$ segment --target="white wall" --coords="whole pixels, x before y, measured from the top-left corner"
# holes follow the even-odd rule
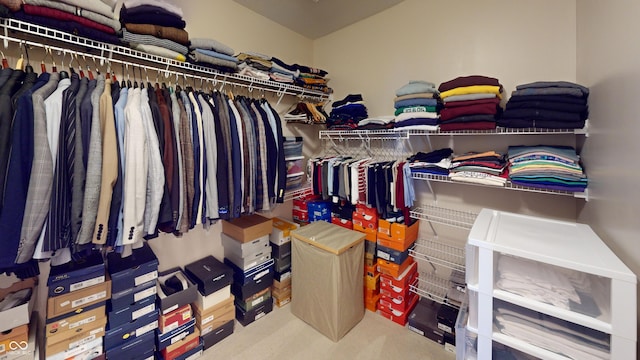
[[[638,110],[638,95],[640,91],[640,44],[634,39],[640,28],[636,15],[640,12],[640,3],[632,0],[624,1],[603,2],[595,0],[577,1],[577,79],[591,90],[589,101],[590,105],[591,135],[585,142],[583,154],[585,165],[589,173],[591,200],[579,214],[579,221],[591,225],[598,234],[632,271],[640,274],[640,248],[638,242],[640,231],[640,192],[638,188],[638,178],[637,157],[640,152]]]
[[[477,74],[499,78],[505,89],[505,94],[510,94],[517,84],[541,80],[576,80],[576,1],[543,1],[507,0],[463,1],[406,0],[392,8],[314,41],[314,66],[329,70],[330,84],[334,89],[336,101],[351,93],[361,93],[370,115],[387,115],[393,113],[394,91],[411,80],[426,80],[438,84],[458,76]],[[473,210],[488,207],[574,220],[576,216],[576,204],[584,201],[555,195],[544,195],[452,184],[434,184],[438,202],[452,202],[451,206]],[[451,145],[456,152],[496,150],[505,152],[509,145],[563,144],[575,145],[575,136],[504,136],[448,137],[432,137],[434,149]],[[425,139],[413,139],[413,152],[429,150]],[[423,201],[432,201],[425,183],[418,182],[417,187]]]

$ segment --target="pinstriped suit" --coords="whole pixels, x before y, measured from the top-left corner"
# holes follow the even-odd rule
[[[100,194],[102,171],[102,137],[100,123],[100,99],[105,87],[105,78],[99,77],[96,86],[91,95],[92,115],[90,139],[86,172],[85,190],[83,206],[82,223],[76,243],[82,245],[90,243],[93,237],[95,226]]]
[[[59,79],[59,73],[52,73],[47,84],[33,93],[34,127],[34,152],[24,217],[22,222],[21,237],[16,262],[20,264],[31,259],[34,252],[35,246],[47,216],[53,181],[53,163],[46,132],[46,117],[44,105],[44,100],[56,89]]]
[[[96,223],[92,242],[95,244],[105,244],[107,239],[108,223],[110,208],[114,186],[118,176],[118,161],[117,142],[115,128],[115,122],[111,92],[111,79],[107,79],[105,82],[104,90],[99,99],[99,115],[102,138],[102,161],[101,182],[98,209],[96,217]]]

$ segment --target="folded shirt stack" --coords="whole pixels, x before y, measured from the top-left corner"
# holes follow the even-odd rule
[[[359,121],[357,127],[358,130],[377,130],[392,129],[395,125],[395,116],[377,116],[375,117],[368,117]]]
[[[299,71],[299,75],[295,80],[296,85],[309,89],[319,91],[326,93],[332,93],[333,91],[328,85],[329,79],[326,77],[328,73],[324,70],[316,68],[312,68],[304,65],[294,64],[293,66]]]
[[[588,103],[589,89],[579,84],[563,81],[553,82],[536,82],[518,85],[507,103],[502,118],[498,120],[498,125],[503,127],[518,128],[526,128],[530,127],[543,128],[579,129],[584,127],[585,121],[588,117]]]
[[[359,121],[368,118],[368,113],[361,94],[349,94],[344,99],[337,101],[332,104],[332,109],[327,120],[327,128],[331,130],[352,130],[357,128]]]
[[[425,81],[415,80],[407,83],[396,91],[396,96],[394,100],[395,114],[395,127],[399,129],[403,129],[438,130],[438,120],[439,116],[437,112],[438,98],[438,91],[433,83]]]
[[[292,65],[288,65],[278,58],[272,57],[271,60],[272,65],[270,69],[270,74],[271,78],[275,81],[289,83],[293,83],[295,78],[296,78],[300,75],[300,71],[296,67]]]
[[[191,40],[189,60],[197,64],[217,69],[226,72],[235,72],[238,68],[238,60],[234,55],[234,50],[230,47],[214,39],[208,39],[196,38]]]
[[[502,112],[500,105],[502,86],[497,79],[479,75],[460,77],[442,83],[438,88],[444,106],[440,113],[440,130],[444,131],[465,130],[478,130],[495,129],[496,121],[500,116]]]
[[[183,14],[182,9],[170,0],[124,0],[123,5],[120,10],[120,22],[125,25],[121,35],[124,42],[129,43],[132,48],[155,55],[169,58],[180,61],[186,61],[186,56],[188,52],[188,33],[184,30],[186,23],[182,18]]]
[[[504,155],[493,151],[481,152],[483,153],[472,152],[456,156],[452,159],[449,174],[451,180],[485,185],[498,186],[504,186],[507,180],[507,163]]]
[[[414,173],[423,173],[437,175],[448,175],[451,164],[451,157],[454,151],[450,148],[443,148],[427,153],[419,152],[408,159],[411,172]]]
[[[264,80],[270,80],[271,78],[270,73],[272,65],[271,57],[263,54],[251,52],[243,52],[236,55],[238,62],[238,69],[240,70],[240,74],[257,78]]]
[[[540,145],[536,146],[510,146],[508,150],[509,166],[509,177],[512,183],[525,186],[554,190],[560,190],[574,192],[583,192],[588,184],[588,180],[580,164],[580,160],[574,148],[566,146],[549,146]]]
[[[120,23],[115,19],[113,7],[100,0],[61,0],[57,1],[49,0],[24,0],[21,8],[13,6],[9,8],[15,11],[12,15],[15,19],[52,28],[75,35],[107,43],[120,44],[120,40],[116,33],[120,30]]]

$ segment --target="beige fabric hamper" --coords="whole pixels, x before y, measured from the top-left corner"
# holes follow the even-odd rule
[[[364,234],[322,221],[317,221],[292,232],[292,285],[291,312],[333,341],[337,342],[357,324],[364,317],[363,282],[364,254]]]

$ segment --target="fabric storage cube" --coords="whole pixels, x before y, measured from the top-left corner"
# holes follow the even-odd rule
[[[364,234],[343,228],[327,222],[315,222],[292,232],[292,272],[296,274],[292,278],[291,312],[333,341],[338,341],[356,325],[364,316],[363,292],[364,288],[362,272],[364,265]]]
[[[291,190],[296,189],[302,186],[303,182],[304,174],[304,172],[297,172],[299,173],[294,173],[288,174],[286,178],[286,182],[285,186],[286,190]]]
[[[287,175],[302,173],[305,171],[304,164],[304,156],[294,156],[290,157],[286,157],[285,159],[287,171]]]
[[[285,158],[293,157],[298,156],[302,156],[303,142],[303,137],[283,137],[283,142],[284,154]]]

